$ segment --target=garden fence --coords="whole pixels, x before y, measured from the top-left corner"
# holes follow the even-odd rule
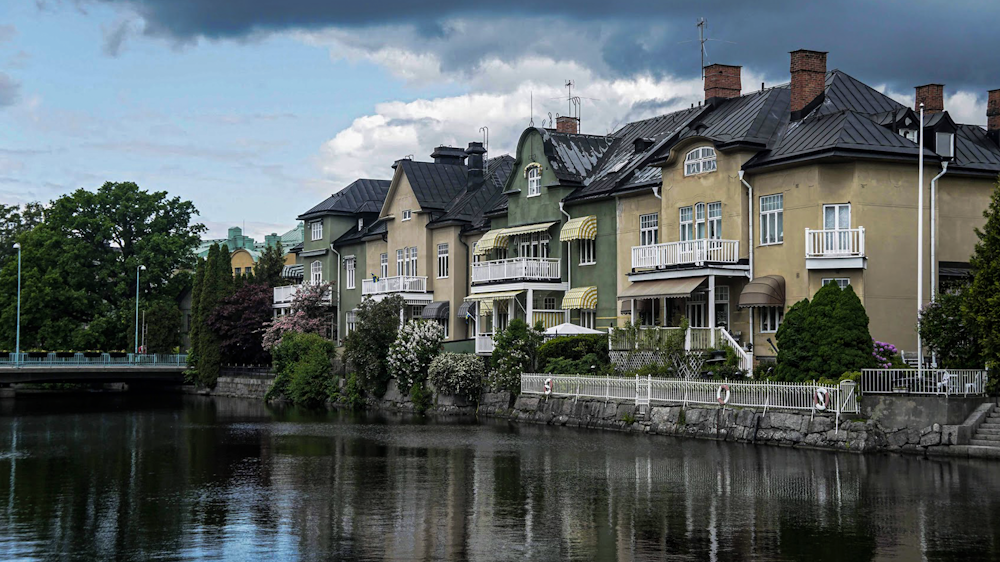
[[[862,371],[861,386],[862,393],[875,394],[891,394],[895,393],[933,395],[985,395],[989,375],[986,370],[964,369],[866,369]]]

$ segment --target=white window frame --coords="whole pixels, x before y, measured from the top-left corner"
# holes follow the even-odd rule
[[[694,232],[694,223],[693,206],[687,206],[679,208],[679,240],[682,242],[693,240]]]
[[[322,283],[323,279],[322,270],[322,262],[319,260],[314,260],[310,266],[310,283],[315,284]]]
[[[346,280],[346,289],[355,289],[356,285],[356,257],[350,256],[345,258]]]
[[[402,211],[402,221],[407,221],[411,220],[412,216],[412,211],[409,209],[407,209]]]
[[[311,232],[311,241],[321,240],[323,237],[323,226],[322,219],[318,221],[314,221],[310,224]]]
[[[388,277],[388,253],[380,253],[380,278]]]
[[[556,310],[556,298],[553,296],[548,296],[543,298],[542,307],[540,307],[544,310]]]
[[[658,244],[658,213],[640,215],[639,219],[640,225],[640,246],[650,246]]]
[[[580,309],[580,326],[586,328],[595,329],[596,317],[596,311],[592,309]]]
[[[583,266],[588,265],[596,265],[596,241],[592,239],[580,239],[578,242],[579,264]]]
[[[722,238],[722,223],[721,202],[713,202],[708,204],[707,209],[707,224],[708,222],[707,235],[708,239],[718,240]]]
[[[408,249],[396,249],[396,276],[403,276],[405,272],[405,267],[407,262],[406,259],[408,253]]]
[[[449,246],[447,243],[437,244],[437,261],[438,259],[437,268],[437,278],[441,279],[449,277]]]
[[[478,241],[474,243],[473,242],[472,250],[473,248],[472,257],[472,263],[475,264],[480,263],[482,256],[477,253]]]
[[[822,278],[822,287],[832,283],[836,283],[842,290],[850,285],[850,278],[837,277],[833,278]]]
[[[720,325],[719,318],[719,309],[720,305],[724,305],[724,323],[726,328],[730,329],[730,288],[726,285],[717,285],[715,288],[715,300],[713,312],[716,316],[716,326]]]
[[[417,276],[417,247],[410,247],[409,250],[409,255],[407,269],[407,276]]]
[[[701,240],[706,238],[706,226],[705,203],[698,203],[694,206],[695,224],[695,239]]]
[[[684,175],[689,176],[713,172],[717,170],[717,155],[714,147],[705,146],[693,149],[686,154],[684,164]]]
[[[441,327],[443,331],[443,339],[449,339],[449,321],[448,317],[443,319],[435,319],[434,321],[437,325]]]
[[[549,258],[549,245],[551,238],[546,232],[541,234],[537,233],[526,234],[518,236],[517,241],[518,257],[529,258]],[[505,255],[504,257],[498,255],[499,259],[505,259]]]
[[[944,132],[935,132],[935,145],[937,154],[943,157],[954,157],[955,152],[954,147],[954,140],[955,136],[954,133]],[[948,146],[948,152],[943,152],[941,149],[941,142],[943,138],[947,140]]]
[[[527,172],[527,197],[533,197],[541,195],[541,168],[538,166],[531,166]]]
[[[761,196],[759,200],[760,227],[760,245],[763,246],[779,244],[783,243],[783,193],[774,194]]]
[[[759,307],[759,333],[775,333],[783,320],[784,307]]]
[[[361,217],[359,217],[358,220],[358,230],[359,232],[363,230],[364,224],[364,219]]]
[[[356,310],[348,310],[345,315],[345,320],[346,328],[345,337],[356,329]]]

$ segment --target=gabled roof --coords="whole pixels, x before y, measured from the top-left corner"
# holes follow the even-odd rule
[[[442,211],[448,208],[450,202],[466,189],[466,166],[462,165],[441,164],[430,162],[419,162],[406,159],[399,161],[400,170],[405,174],[422,210],[427,211]]]
[[[725,100],[719,103],[701,118],[693,121],[680,139],[698,136],[709,138],[722,148],[740,143],[763,146],[771,139],[779,127],[788,121],[788,110],[791,94],[788,85],[783,85]]]
[[[390,180],[358,179],[306,212],[299,216],[297,220],[307,220],[331,214],[338,215],[351,215],[364,212],[379,212],[389,189]]]
[[[952,165],[971,170],[993,173],[1000,171],[1000,151],[994,141],[988,137],[986,132],[981,126],[960,124],[955,135],[955,156]]]
[[[824,101],[811,114],[820,115],[849,110],[870,116],[906,107],[898,102],[838,69],[827,71]]]
[[[505,155],[490,159],[487,163],[484,179],[484,184],[478,189],[470,191],[466,189],[450,203],[447,212],[430,223],[429,227],[451,223],[461,223],[466,224],[473,228],[480,228],[484,221],[484,213],[493,207],[500,198],[508,177],[513,169],[514,158],[509,155]]]
[[[542,138],[545,152],[553,171],[560,183],[568,185],[582,184],[597,165],[605,151],[610,147],[613,139],[606,136],[590,135],[558,132],[550,129],[536,128]]]

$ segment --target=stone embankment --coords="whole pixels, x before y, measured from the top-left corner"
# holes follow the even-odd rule
[[[217,380],[215,388],[205,393],[215,396],[219,396],[256,399],[263,400],[274,379],[274,375],[268,374],[222,374]]]

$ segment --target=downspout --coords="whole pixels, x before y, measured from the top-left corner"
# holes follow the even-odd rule
[[[567,262],[567,287],[566,292],[572,289],[571,264],[571,245],[572,241],[567,241],[566,264]],[[570,214],[564,210],[564,201],[559,201],[559,209],[562,214],[566,216],[568,222],[571,218]],[[568,323],[571,319],[570,312],[568,308],[565,313],[565,321]]]
[[[465,285],[463,288],[462,293],[468,295],[470,291],[471,283],[472,256],[470,246],[465,242],[464,237],[460,231],[458,237],[460,242],[466,249],[466,274]],[[466,331],[466,335],[468,335],[468,328]],[[475,322],[478,323],[478,316]]]
[[[334,248],[334,244],[331,242],[330,247],[331,251],[337,256],[337,287],[336,291],[337,297],[336,301],[337,307],[337,330],[338,340],[343,340],[343,333],[341,330],[341,317],[342,313],[341,306],[341,271],[342,267],[341,262],[341,254]]]
[[[738,172],[739,181],[748,189],[748,235],[749,257],[749,277],[752,282],[754,276],[754,252],[753,217],[754,213],[753,208],[753,187],[744,179],[745,171],[741,169]],[[754,338],[754,322],[753,307],[749,307],[749,337],[748,341],[752,349]]]
[[[936,302],[936,297],[938,285],[938,264],[936,260],[936,185],[938,180],[947,173],[948,161],[944,160],[941,164],[943,170],[931,180],[930,223],[930,254],[931,282],[931,303]]]
[[[668,317],[666,308],[667,298],[661,298],[661,317],[660,321],[665,326]],[[662,211],[662,197],[659,192],[660,185],[654,183],[652,186],[652,192],[655,198],[661,201],[660,209],[658,209],[658,213]],[[630,321],[635,324],[634,302],[634,298],[632,301],[633,306],[632,315]],[[656,325],[655,310],[654,311],[654,315],[653,324]]]

